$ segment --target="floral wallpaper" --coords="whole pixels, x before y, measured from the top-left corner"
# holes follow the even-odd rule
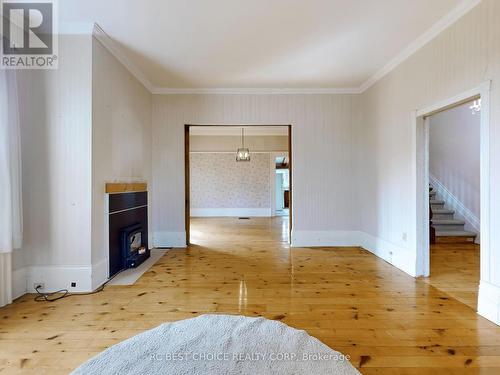
[[[236,162],[234,153],[191,153],[190,158],[190,202],[192,208],[270,208],[270,153],[252,153],[250,162]]]

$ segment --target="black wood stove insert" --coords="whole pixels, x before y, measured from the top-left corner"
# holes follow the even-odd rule
[[[111,277],[123,269],[136,267],[143,263],[150,255],[150,251],[148,247],[148,223],[147,200],[147,192],[129,192],[125,193],[117,193],[109,195],[109,276]]]

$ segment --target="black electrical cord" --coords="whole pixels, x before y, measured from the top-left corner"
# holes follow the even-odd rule
[[[50,292],[44,293],[39,291],[40,287],[38,285],[35,289],[38,295],[33,299],[37,302],[53,302],[67,297],[76,296],[82,296],[95,294],[103,291],[105,286],[119,274],[126,269],[122,269],[114,275],[94,291],[85,293],[71,293],[66,289],[62,289],[54,292]],[[52,297],[56,295],[56,297]],[[62,294],[63,295],[57,295]]]
[[[38,295],[33,299],[37,302],[43,302],[41,301],[53,302],[68,296],[70,292],[66,289],[59,290],[55,292],[45,293],[40,292],[39,290],[40,286],[37,286],[35,289]],[[52,296],[56,295],[62,293],[63,293],[63,295],[52,298]]]

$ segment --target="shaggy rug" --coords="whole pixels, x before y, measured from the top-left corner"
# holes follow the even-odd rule
[[[188,375],[207,374],[249,374],[254,375],[277,374],[338,374],[344,375],[359,374],[344,355],[331,349],[304,331],[292,328],[283,323],[262,318],[252,318],[241,316],[219,315],[203,315],[195,318],[164,324],[111,347],[77,368],[72,374],[184,374]]]

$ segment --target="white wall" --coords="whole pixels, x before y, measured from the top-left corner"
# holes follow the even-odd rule
[[[391,253],[380,252],[387,260],[411,273],[415,273],[416,242],[415,171],[412,166],[415,149],[414,131],[411,126],[411,112],[454,96],[478,86],[484,81],[492,79],[491,110],[490,154],[491,226],[493,230],[490,240],[490,252],[481,258],[481,282],[479,308],[482,313],[499,324],[500,317],[500,233],[494,229],[500,226],[500,143],[493,141],[500,138],[500,24],[497,19],[500,9],[500,2],[495,0],[483,0],[480,4],[400,65],[361,96],[359,111],[355,123],[355,147],[358,151],[355,160],[357,175],[356,194],[359,198],[358,219],[362,231],[366,232],[372,244],[387,243],[392,249]],[[405,232],[408,240],[402,239]]]
[[[77,290],[85,290],[90,288],[91,263],[90,248],[91,216],[91,63],[92,45],[90,36],[59,35],[59,69],[50,71],[44,70],[18,71],[22,152],[24,228],[22,253],[25,260],[13,262],[19,273],[27,276],[27,285],[31,290],[33,282],[45,282],[46,289],[69,288],[71,280],[77,282]]]
[[[270,153],[251,153],[251,160],[247,162],[236,162],[234,153],[190,153],[190,196],[191,216],[271,216]]]
[[[293,240],[294,244],[316,243],[339,236],[342,241],[354,230],[352,203],[353,187],[351,157],[351,134],[352,96],[348,95],[153,95],[153,220],[154,242],[156,246],[185,246],[184,209],[184,124],[265,124],[292,125],[293,179]]]
[[[464,209],[474,216],[475,222],[479,222],[480,212],[480,114],[473,114],[470,108],[471,102],[458,107],[430,116],[429,133],[429,164],[430,174],[440,182],[457,202]],[[462,218],[467,221],[471,219],[468,214],[464,218],[462,213]],[[461,215],[458,211],[456,216]],[[454,201],[448,204],[453,205]]]
[[[23,174],[23,216],[24,220],[23,249],[15,252],[13,261],[14,295],[18,296],[27,290],[32,291],[34,282],[43,282],[47,291],[67,288],[73,291],[89,291],[96,287],[108,274],[103,243],[104,199],[104,182],[118,180],[150,180],[151,166],[151,94],[90,35],[59,35],[59,68],[55,70],[18,71]],[[71,282],[77,282],[75,289],[70,286]]]
[[[92,246],[93,286],[96,287],[107,278],[108,268],[108,238],[104,230],[105,226],[105,182],[125,182],[140,181],[151,182],[151,94],[96,38],[92,38],[92,184]],[[151,229],[151,219],[149,225]]]

